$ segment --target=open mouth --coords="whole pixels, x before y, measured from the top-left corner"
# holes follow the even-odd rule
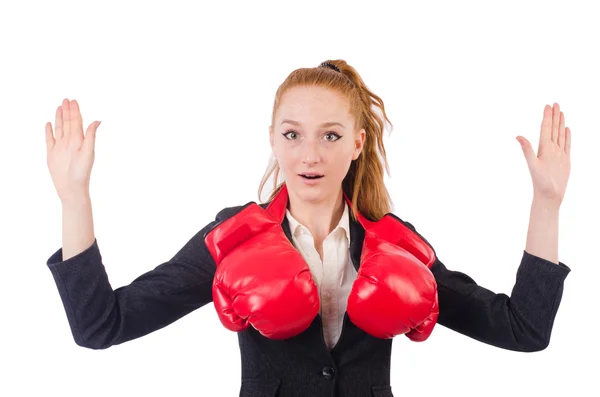
[[[323,175],[311,174],[300,174],[300,176],[306,179],[312,180],[317,179],[319,179],[323,177]]]

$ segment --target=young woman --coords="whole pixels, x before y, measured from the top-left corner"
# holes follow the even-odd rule
[[[78,102],[65,100],[56,112],[55,135],[49,122],[46,126],[48,166],[63,207],[63,245],[46,262],[54,276],[76,344],[93,349],[103,349],[146,335],[213,301],[223,326],[238,333],[242,365],[241,396],[391,396],[390,367],[392,337],[403,334],[414,341],[425,341],[438,323],[482,342],[517,351],[538,351],[547,347],[569,268],[557,260],[558,210],[564,196],[570,171],[570,131],[557,104],[545,107],[537,156],[526,139],[519,136],[534,184],[534,199],[527,242],[511,295],[492,293],[465,274],[447,269],[430,245],[411,224],[390,213],[390,199],[382,178],[387,164],[382,138],[386,114],[382,100],[368,89],[354,68],[342,60],[330,60],[314,68],[302,68],[291,73],[276,92],[270,129],[270,141],[274,157],[260,185],[259,196],[266,182],[273,176],[276,185],[267,203],[253,203],[221,209],[214,220],[195,234],[173,258],[135,279],[130,285],[111,289],[93,230],[89,185],[97,123],[90,124],[84,138]]]

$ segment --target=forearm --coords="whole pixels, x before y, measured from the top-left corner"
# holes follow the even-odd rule
[[[89,196],[82,196],[81,198],[62,203],[62,247],[63,261],[68,259],[82,252],[91,246],[95,240],[91,200]]]
[[[212,301],[212,288],[216,265],[204,241],[204,236],[218,224],[240,210],[243,206],[227,208],[218,213],[215,220],[196,233],[172,258],[137,277],[129,284],[113,289],[109,281],[97,241],[91,235],[91,244],[66,260],[61,247],[48,258],[47,264],[54,278],[76,343],[81,346],[93,349],[104,349],[142,336],[164,327],[200,307]],[[83,240],[75,237],[91,230],[91,209],[89,201],[66,207],[64,213],[66,220],[65,224],[66,240],[71,239],[73,248]],[[87,241],[73,251],[85,246]],[[86,216],[89,222],[83,225]]]
[[[525,251],[530,254],[547,260],[554,263],[558,264],[558,238],[559,210],[559,206],[534,198],[532,204]]]

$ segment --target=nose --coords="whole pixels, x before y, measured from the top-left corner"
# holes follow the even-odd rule
[[[303,163],[308,164],[314,164],[320,161],[321,157],[319,150],[319,143],[315,140],[306,140],[302,143],[301,154],[301,158]]]

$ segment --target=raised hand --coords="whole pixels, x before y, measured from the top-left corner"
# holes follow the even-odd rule
[[[531,145],[527,139],[521,136],[516,138],[520,143],[525,156],[532,179],[535,199],[560,206],[564,197],[570,173],[571,164],[570,160],[571,132],[569,128],[565,126],[565,116],[556,102],[552,107],[545,105],[537,154],[533,150]]]
[[[62,105],[57,108],[55,119],[55,134],[53,135],[52,126],[50,122],[45,125],[47,153],[47,164],[55,187],[62,202],[78,198],[82,196],[89,196],[89,185],[92,167],[94,160],[94,151],[96,131],[101,121],[92,122],[87,128],[85,138],[83,134],[81,113],[77,101],[64,99]]]

